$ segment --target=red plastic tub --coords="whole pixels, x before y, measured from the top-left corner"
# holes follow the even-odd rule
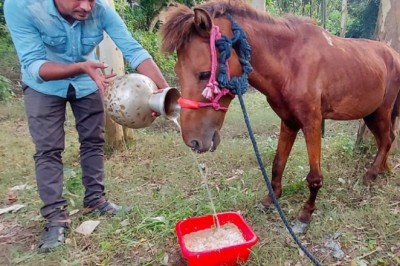
[[[240,244],[225,247],[208,251],[197,252],[193,252],[187,249],[184,242],[183,236],[190,233],[211,228],[214,224],[213,215],[209,215],[187,218],[177,223],[175,227],[182,254],[187,261],[189,266],[233,266],[246,261],[249,256],[251,247],[256,244],[258,240],[257,236],[246,222],[239,212],[226,212],[217,214],[218,219],[221,226],[226,223],[230,222],[237,226],[241,232],[245,242]]]

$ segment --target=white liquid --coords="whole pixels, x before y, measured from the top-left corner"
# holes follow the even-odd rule
[[[220,226],[220,225],[216,212],[215,205],[214,205],[211,193],[211,190],[209,189],[207,179],[205,170],[205,166],[199,163],[195,154],[192,150],[190,150],[193,158],[195,162],[198,167],[199,171],[201,175],[202,180],[205,185],[209,199],[210,199],[211,205],[213,212],[214,223],[216,224],[217,230],[219,230]]]
[[[226,247],[237,245],[246,242],[246,241],[238,227],[234,224],[229,222],[221,226],[219,230],[213,230],[212,228],[203,230],[201,230],[184,235],[183,238],[185,245],[187,249],[193,252],[198,252],[214,250]]]
[[[215,206],[213,202],[211,192],[209,188],[205,171],[205,167],[199,163],[196,156],[194,152],[190,149],[191,154],[198,168],[201,175],[202,180],[205,185],[209,199],[210,199],[211,205],[213,212],[213,214],[214,222],[218,230],[220,228],[220,224],[217,216]],[[179,123],[178,120],[179,116],[169,119],[172,121],[176,124],[180,132],[181,132],[181,128]]]
[[[179,116],[175,117],[174,117],[169,120],[173,121],[178,128],[180,133],[181,131],[181,127],[178,121]]]

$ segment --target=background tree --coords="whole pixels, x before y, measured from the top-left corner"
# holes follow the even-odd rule
[[[104,39],[99,45],[97,50],[97,54],[100,61],[106,63],[109,67],[103,71],[110,75],[111,71],[119,76],[125,75],[124,59],[122,54],[108,35],[104,32]],[[106,150],[118,150],[124,147],[126,142],[133,138],[133,130],[122,126],[118,124],[111,119],[108,114],[106,114],[105,123],[105,132]],[[115,8],[114,0],[107,0],[108,4],[113,8]]]
[[[346,35],[346,30],[347,12],[347,0],[342,0],[341,23],[341,28],[340,35],[341,37],[345,37]]]
[[[128,27],[133,29],[138,30],[152,31],[158,29],[157,25],[160,21],[158,18],[163,11],[172,3],[179,3],[184,4],[190,7],[198,3],[194,0],[175,0],[177,1],[169,0],[115,0],[116,10],[124,17]]]
[[[252,5],[259,10],[261,10],[265,11],[266,3],[266,1],[264,0],[252,0]]]
[[[397,51],[400,52],[400,0],[381,0],[380,4],[379,9],[378,17],[375,30],[375,38],[380,41],[384,41],[385,42],[392,47]],[[367,139],[369,140],[372,134],[367,128],[364,122],[361,122],[358,133],[356,143],[359,144],[364,143]],[[392,146],[392,150],[398,150],[400,145],[399,133],[399,117],[396,121],[396,126],[397,138]]]
[[[374,33],[376,25],[376,21],[379,9],[380,0],[348,0],[349,7],[349,11],[348,29],[346,36],[350,38],[366,38],[370,39],[374,38]]]

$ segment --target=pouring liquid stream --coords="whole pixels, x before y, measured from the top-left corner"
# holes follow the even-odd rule
[[[211,191],[209,188],[208,183],[205,166],[204,165],[199,163],[195,153],[190,149],[190,152],[194,161],[198,168],[201,176],[202,181],[204,184],[207,191],[208,196],[211,203],[211,205],[213,212],[214,224],[216,225],[216,229],[219,230],[220,228],[220,224],[217,215],[214,203],[212,197]],[[170,119],[172,121],[176,124],[180,132],[181,132],[181,128],[179,123],[178,121],[178,117],[175,117]]]

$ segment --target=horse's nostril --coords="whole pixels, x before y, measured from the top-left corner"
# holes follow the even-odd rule
[[[191,148],[195,150],[199,150],[200,146],[199,141],[195,140],[192,140],[191,143]]]

